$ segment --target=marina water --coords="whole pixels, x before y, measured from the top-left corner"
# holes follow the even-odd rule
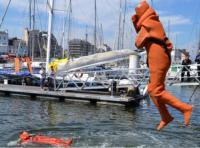
[[[29,99],[26,97],[17,97],[13,96],[7,97],[0,97],[0,146],[18,146],[17,141],[19,137],[19,133],[25,130],[33,134],[42,134],[55,137],[66,138],[72,137],[74,139],[73,144],[74,147],[137,147],[141,148],[146,147],[193,147],[200,147],[200,90],[199,88],[190,103],[194,105],[194,110],[191,121],[191,125],[186,128],[183,124],[183,118],[181,114],[170,107],[170,111],[175,118],[175,120],[166,128],[160,132],[156,131],[156,126],[160,120],[159,113],[153,104],[142,101],[140,107],[134,108],[125,108],[124,106],[120,106],[103,104],[94,106],[88,103],[78,102],[62,102],[38,100],[34,101]],[[170,87],[169,90],[179,98],[184,98],[183,102],[189,102],[188,98],[190,97],[195,87]],[[42,146],[40,145],[30,145],[26,147],[35,146]]]

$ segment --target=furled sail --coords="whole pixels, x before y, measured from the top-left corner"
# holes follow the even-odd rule
[[[80,69],[89,67],[94,66],[95,66],[112,62],[118,61],[126,58],[130,56],[128,55],[134,55],[138,56],[138,53],[132,50],[128,49],[124,49],[122,50],[118,50],[112,51],[101,53],[99,53],[92,55],[81,57],[73,61],[65,62],[67,63],[62,63],[57,66],[57,70],[58,72],[73,71]]]

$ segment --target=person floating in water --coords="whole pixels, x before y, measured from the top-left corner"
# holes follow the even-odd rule
[[[31,144],[45,144],[45,145],[47,144],[53,146],[63,147],[67,147],[71,146],[72,142],[72,139],[65,140],[57,138],[51,137],[40,135],[32,135],[25,131],[21,133],[19,137],[19,143],[22,145],[29,144],[33,143]]]
[[[136,38],[136,47],[139,49],[145,48],[147,53],[147,59],[150,75],[150,81],[148,87],[148,92],[152,100],[158,109],[161,116],[161,120],[156,130],[161,130],[167,125],[174,119],[169,112],[166,106],[166,104],[178,110],[183,114],[184,118],[184,123],[187,127],[189,125],[192,112],[192,106],[181,101],[167,91],[165,89],[165,84],[164,84],[167,72],[170,67],[171,63],[171,52],[173,48],[172,44],[166,36],[164,29],[159,19],[159,17],[153,9],[149,5],[145,0],[141,0],[138,6],[135,8],[136,14],[132,16],[132,21],[136,31],[138,34]]]

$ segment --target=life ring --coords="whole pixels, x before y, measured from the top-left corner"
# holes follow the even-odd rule
[[[79,72],[77,72],[73,75],[77,78],[82,78],[83,77],[83,73]]]

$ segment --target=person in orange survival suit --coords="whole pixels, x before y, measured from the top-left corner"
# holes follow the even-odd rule
[[[56,138],[50,137],[39,135],[32,135],[27,132],[26,133],[25,131],[21,133],[19,137],[20,138],[19,141],[20,139],[20,144],[26,144],[30,143],[41,144],[48,144],[54,146],[63,147],[67,147],[71,146],[72,142],[72,139],[64,140]]]
[[[146,0],[141,0],[139,4],[135,9],[136,13],[132,18],[133,24],[135,29],[138,34],[136,38],[136,47],[140,49],[145,48],[147,52],[147,59],[150,75],[150,81],[148,86],[148,90],[150,97],[158,109],[161,116],[161,120],[159,126],[158,124],[157,130],[161,130],[163,128],[174,119],[170,114],[166,106],[167,104],[183,113],[185,126],[188,126],[190,122],[190,119],[192,111],[192,106],[188,104],[182,102],[178,99],[165,90],[165,83],[164,85],[166,75],[169,68],[171,64],[171,53],[173,46],[172,44],[166,36],[164,29],[160,21],[158,16],[154,10],[150,7]]]

